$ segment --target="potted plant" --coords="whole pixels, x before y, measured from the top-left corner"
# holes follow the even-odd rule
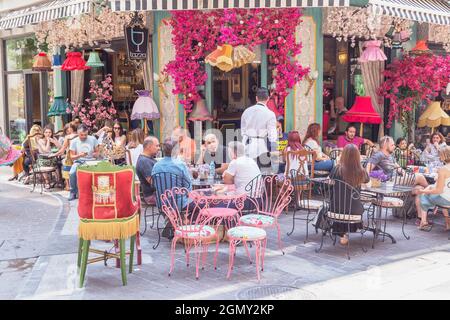
[[[370,172],[369,176],[371,181],[371,186],[374,187],[380,187],[382,182],[385,182],[390,179],[388,177],[382,170],[375,170],[371,172]]]

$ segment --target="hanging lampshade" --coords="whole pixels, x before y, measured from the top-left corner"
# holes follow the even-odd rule
[[[67,108],[69,105],[65,100],[65,98],[61,96],[55,96],[54,101],[47,115],[49,117],[53,116],[57,116],[66,115],[67,111],[66,113]]]
[[[234,68],[238,68],[246,64],[251,63],[255,60],[256,56],[256,54],[244,46],[240,45],[233,49],[233,66]]]
[[[381,45],[381,41],[377,40],[373,40],[371,41],[366,41],[364,44],[365,49],[362,53],[359,59],[359,62],[363,63],[373,61],[383,61],[387,60],[387,58],[383,51],[380,47]]]
[[[34,57],[34,62],[32,68],[33,71],[51,71],[52,69],[51,61],[50,60],[45,52],[40,52],[39,54]]]
[[[150,95],[150,91],[146,90],[139,90],[135,92],[139,95],[139,97],[134,104],[131,115],[131,120],[137,120],[148,119],[146,120],[158,119],[160,118],[160,114],[156,104]]]
[[[86,66],[88,66],[92,68],[100,68],[104,67],[104,63],[101,60],[98,52],[97,51],[93,51],[91,52],[90,53],[89,58],[86,64]]]
[[[201,100],[196,101],[193,108],[192,112],[189,113],[188,117],[188,121],[213,121],[213,117],[209,111],[207,107],[204,99],[199,99]]]
[[[60,67],[62,64],[62,59],[61,55],[57,54],[55,54],[55,56],[54,54],[52,58],[53,60],[53,67]]]
[[[431,51],[428,47],[426,43],[426,40],[419,40],[416,45],[411,51],[412,54],[416,54],[417,55],[426,53],[430,53]]]
[[[430,104],[420,117],[418,123],[418,127],[424,127],[426,126],[431,128],[435,128],[442,125],[445,126],[450,126],[450,117],[441,107],[441,103],[437,101],[432,101]]]
[[[87,65],[86,67],[86,62],[82,57],[82,56],[81,52],[71,52],[67,53],[66,59],[62,65],[61,69],[64,71],[87,70],[91,68]]]
[[[225,44],[219,47],[206,57],[205,62],[211,64],[211,65],[216,67],[223,71],[227,72],[233,69],[233,60],[232,58],[233,48],[231,45]]]

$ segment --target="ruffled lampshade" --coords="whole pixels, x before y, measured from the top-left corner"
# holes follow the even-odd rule
[[[50,60],[45,52],[41,52],[33,58],[35,59],[34,60],[32,68],[33,71],[51,71],[52,69],[51,61]]]
[[[86,61],[82,58],[82,56],[81,52],[70,52],[68,53],[67,54],[66,59],[62,65],[61,69],[64,71],[87,70],[91,68],[90,67],[86,65]]]
[[[150,91],[146,90],[139,90],[135,92],[139,95],[139,97],[134,104],[133,109],[131,115],[131,120],[137,120],[148,119],[146,120],[158,119],[160,118],[160,114],[156,104],[150,95]]]
[[[59,116],[64,115],[68,112],[66,112],[67,108],[69,105],[62,96],[59,96],[54,98],[54,101],[47,115],[48,117],[55,116]]]
[[[213,121],[213,117],[209,111],[206,105],[206,103],[204,99],[199,99],[195,104],[193,108],[192,112],[189,113],[188,117],[188,121]]]
[[[89,56],[89,58],[86,64],[86,66],[88,66],[92,68],[100,68],[104,67],[104,63],[101,60],[98,52],[96,51],[92,51]]]
[[[233,66],[234,68],[238,68],[246,64],[250,63],[254,61],[256,57],[256,54],[244,46],[240,45],[233,49]]]
[[[428,47],[426,43],[426,40],[419,40],[416,45],[411,51],[412,55],[413,54],[419,55],[418,54],[430,53],[431,51]]]
[[[418,127],[423,127],[428,126],[426,127],[434,128],[442,125],[445,126],[450,126],[450,116],[443,110],[442,110],[440,102],[434,100],[427,108],[420,117],[418,123]]]
[[[233,48],[231,45],[225,44],[221,46],[220,46],[206,57],[205,62],[220,69],[221,70],[227,72],[233,69],[233,60],[232,58]]]
[[[359,59],[359,62],[364,63],[364,62],[377,61],[383,61],[387,60],[387,58],[383,51],[380,47],[381,45],[381,41],[377,40],[371,40],[373,41],[368,41],[364,43],[365,50],[362,53]]]

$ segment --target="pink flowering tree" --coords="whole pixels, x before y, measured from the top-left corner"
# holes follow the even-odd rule
[[[86,101],[82,104],[71,102],[69,107],[66,111],[74,117],[79,117],[82,123],[94,131],[98,130],[103,124],[105,120],[114,118],[117,112],[114,105],[112,96],[113,92],[112,78],[111,74],[107,74],[104,80],[99,85],[95,80],[91,80],[89,84],[90,86],[89,93],[91,97],[84,100]]]
[[[384,73],[385,79],[378,91],[380,97],[389,99],[390,103],[388,128],[392,125],[392,120],[400,120],[410,139],[413,137],[412,131],[414,119],[413,118],[414,110],[427,106],[433,100],[437,97],[440,91],[444,90],[448,83],[450,78],[450,56],[444,57],[426,53],[419,55],[406,55],[401,59],[397,59],[387,67]]]
[[[301,51],[301,44],[296,41],[295,32],[297,27],[301,22],[301,10],[297,8],[290,9],[231,9],[207,11],[194,10],[190,11],[174,11],[169,24],[173,27],[172,36],[172,41],[176,49],[176,58],[167,64],[165,71],[174,78],[175,85],[174,94],[180,94],[185,97],[180,101],[189,113],[194,104],[200,97],[197,92],[197,87],[205,84],[207,77],[203,61],[207,54],[216,49],[218,45],[229,44],[233,46],[244,45],[251,49],[263,43],[267,43],[267,49],[265,53],[269,56],[269,61],[273,67],[273,77],[275,85],[274,93],[278,95],[279,100],[278,110],[283,111],[285,97],[289,94],[289,90],[309,72],[309,68],[304,68],[294,59]]]

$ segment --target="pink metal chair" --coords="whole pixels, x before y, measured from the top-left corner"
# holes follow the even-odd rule
[[[193,246],[196,257],[196,280],[199,276],[200,259],[203,255],[202,264],[202,270],[204,266],[210,240],[216,237],[216,230],[212,227],[208,225],[211,219],[202,219],[200,223],[195,216],[194,212],[189,212],[189,205],[184,208],[179,208],[180,200],[179,202],[180,197],[188,197],[189,191],[185,188],[176,188],[178,187],[165,191],[161,196],[161,210],[168,218],[174,230],[174,237],[171,244],[171,263],[170,270],[168,275],[170,276],[174,268],[174,262],[176,245],[178,240],[182,239],[185,246],[186,260],[187,266],[189,266],[190,256],[190,252]]]
[[[291,195],[294,189],[289,179],[280,179],[275,175],[272,176],[258,177],[254,179],[261,179],[263,183],[258,183],[260,189],[255,192],[252,192],[252,196],[248,199],[253,202],[256,208],[256,214],[248,214],[241,217],[239,221],[240,225],[262,228],[276,227],[278,234],[278,245],[284,256],[283,245],[282,247],[280,226],[278,222],[278,218],[291,201]]]

